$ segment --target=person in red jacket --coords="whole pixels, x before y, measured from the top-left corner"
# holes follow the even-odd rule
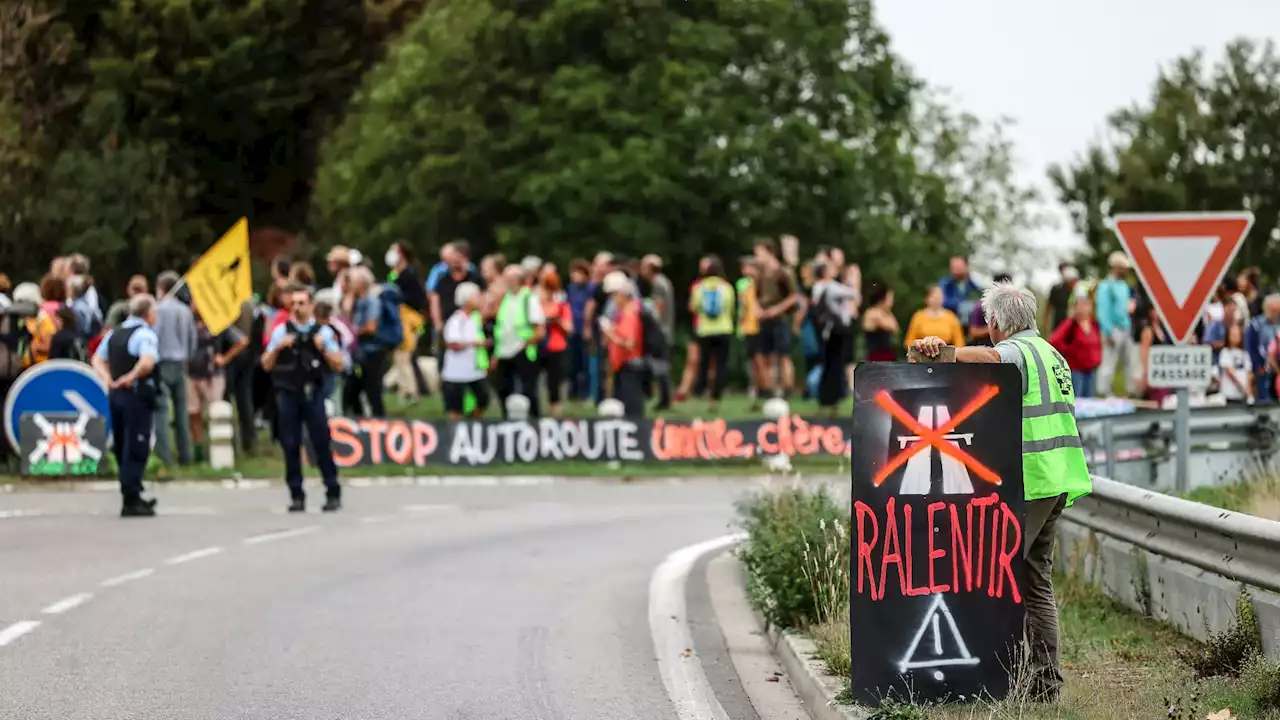
[[[1101,338],[1093,316],[1092,305],[1088,296],[1081,295],[1074,301],[1072,315],[1061,322],[1049,337],[1050,344],[1062,354],[1072,371],[1072,380],[1076,397],[1094,397],[1095,372],[1101,363],[1102,349]]]

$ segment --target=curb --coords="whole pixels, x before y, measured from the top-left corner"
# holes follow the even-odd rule
[[[811,639],[796,633],[770,628],[765,631],[767,637],[781,661],[789,679],[814,720],[867,720],[871,715],[863,709],[840,705],[834,700],[843,687],[843,679],[827,673],[823,665],[813,658],[816,654],[816,645]],[[764,623],[762,616],[756,611],[756,617],[763,627]]]

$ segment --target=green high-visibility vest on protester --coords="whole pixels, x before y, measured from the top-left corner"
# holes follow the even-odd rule
[[[489,350],[482,345],[476,347],[476,362],[477,368],[487,372],[489,365]],[[472,415],[477,407],[477,401],[473,392],[467,389],[463,401],[463,414]],[[485,339],[483,316],[478,312],[471,312],[470,317],[476,328],[477,334],[476,339],[483,343]]]
[[[1068,508],[1077,499],[1092,492],[1092,484],[1074,416],[1075,398],[1070,369],[1064,358],[1045,340],[1036,334],[1009,339],[1021,351],[1027,374],[1027,389],[1022,399],[1022,426],[1024,494],[1027,501],[1066,495]]]
[[[500,343],[509,322],[514,326],[519,337],[529,343],[525,350],[527,358],[531,361],[537,361],[537,345],[531,342],[535,334],[535,329],[529,319],[528,306],[532,292],[528,287],[523,287],[513,295],[509,293],[503,297],[495,321],[495,338]]]

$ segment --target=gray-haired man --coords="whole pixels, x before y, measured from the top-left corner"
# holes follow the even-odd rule
[[[1025,594],[1027,640],[1030,646],[1030,676],[1033,698],[1044,701],[1057,700],[1063,681],[1060,670],[1058,617],[1052,584],[1052,555],[1056,521],[1064,509],[1093,489],[1074,418],[1074,390],[1068,364],[1036,330],[1037,311],[1034,295],[1009,283],[997,283],[984,292],[981,303],[995,346],[956,348],[957,363],[1009,363],[1018,367],[1022,380],[1022,438],[1024,495],[1027,502],[1023,548],[1027,569]],[[914,348],[926,356],[936,357],[947,343],[936,336],[915,341]]]

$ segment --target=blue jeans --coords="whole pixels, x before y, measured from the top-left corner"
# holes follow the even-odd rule
[[[593,396],[591,382],[588,374],[590,370],[588,359],[588,346],[582,336],[576,334],[569,337],[567,350],[568,356],[569,397],[574,400],[579,400]]]
[[[324,405],[325,397],[322,390],[304,390],[300,391],[276,391],[280,439],[286,466],[286,480],[291,496],[296,499],[304,498],[302,460],[301,454],[304,437],[304,428],[311,443],[314,459],[321,473],[328,499],[339,499],[341,494],[336,465],[332,456],[330,431]]]
[[[1071,374],[1076,398],[1089,398],[1094,397],[1095,371],[1082,372],[1073,370]]]
[[[605,370],[608,366],[607,361],[608,356],[606,345],[602,341],[589,358],[589,371],[591,396],[596,405],[603,401],[605,384],[604,380]]]

